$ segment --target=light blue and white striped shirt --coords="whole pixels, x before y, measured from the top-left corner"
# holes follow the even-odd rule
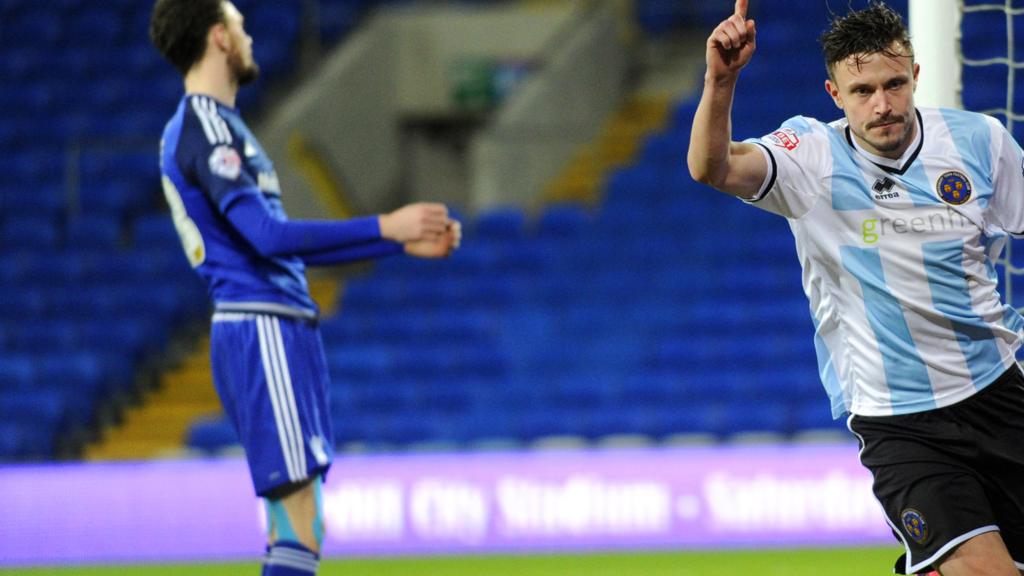
[[[750,203],[789,219],[803,271],[803,285],[811,306],[820,374],[837,418],[847,413],[871,416],[912,413],[955,404],[987,386],[1014,363],[1024,319],[1001,300],[994,263],[1010,235],[1024,233],[1024,165],[1020,148],[997,119],[979,114],[949,109],[918,108],[918,136],[900,160],[875,157],[856,145],[845,119],[826,124],[807,117],[794,117],[773,133],[754,140],[764,152],[770,171],[760,192]]]

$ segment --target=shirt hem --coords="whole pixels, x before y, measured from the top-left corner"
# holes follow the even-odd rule
[[[1016,361],[1014,355],[1003,359],[1002,367],[985,376],[981,383],[970,386],[954,393],[937,398],[930,398],[925,401],[921,401],[897,405],[871,406],[862,406],[852,405],[848,410],[850,414],[869,417],[897,416],[941,409],[954,405],[970,398],[984,390],[1010,369],[1012,369]]]
[[[216,302],[214,308],[215,313],[244,313],[267,314],[292,318],[309,321],[316,321],[319,315],[314,311],[306,309],[273,302]]]

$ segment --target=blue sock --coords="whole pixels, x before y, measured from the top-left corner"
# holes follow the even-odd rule
[[[268,547],[264,562],[262,576],[314,576],[318,570],[319,556],[301,544],[290,541],[279,541]]]

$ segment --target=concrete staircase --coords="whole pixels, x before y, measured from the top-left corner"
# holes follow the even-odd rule
[[[632,160],[644,136],[664,125],[670,108],[671,101],[670,97],[637,95],[632,97],[609,119],[598,138],[582,147],[562,172],[548,186],[542,198],[547,202],[573,202],[594,203],[600,200],[601,184],[609,171]]]

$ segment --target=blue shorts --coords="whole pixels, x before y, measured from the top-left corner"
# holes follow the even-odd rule
[[[245,451],[256,493],[261,496],[274,488],[312,478],[327,471],[333,458],[332,435],[328,396],[329,378],[319,329],[315,324],[296,319],[257,313],[216,312],[213,317],[211,333],[211,360],[214,382],[226,413],[233,423]]]

